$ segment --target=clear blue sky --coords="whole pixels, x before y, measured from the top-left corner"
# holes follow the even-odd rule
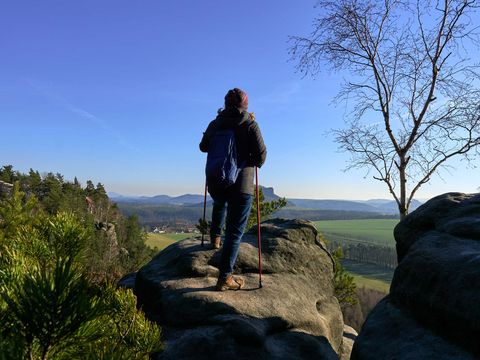
[[[329,129],[342,126],[344,109],[330,104],[340,86],[341,76],[324,73],[315,79],[305,78],[295,71],[295,63],[289,61],[287,36],[309,34],[315,13],[315,0],[294,1],[246,0],[239,2],[220,0],[162,0],[128,1],[124,0],[40,1],[3,1],[0,5],[0,165],[12,164],[16,169],[25,172],[32,168],[44,172],[60,172],[70,181],[75,175],[84,183],[88,179],[105,184],[107,190],[129,195],[202,193],[205,155],[199,152],[198,145],[203,131],[222,103],[226,91],[234,86],[248,91],[251,110],[255,112],[268,148],[267,164],[260,170],[261,184],[273,186],[278,194],[290,197],[359,199],[390,198],[384,186],[368,177],[364,179],[365,171],[342,172],[348,155],[337,152],[335,142],[324,133]],[[424,199],[448,191],[474,192],[480,184],[480,169],[467,169],[460,163],[452,173],[443,172],[443,181],[437,178],[417,194]]]

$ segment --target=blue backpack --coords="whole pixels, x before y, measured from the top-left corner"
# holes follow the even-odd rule
[[[210,139],[206,167],[206,176],[208,185],[218,188],[226,188],[234,184],[236,181],[241,168],[238,163],[235,137],[235,133],[233,129],[223,129],[221,130],[217,130]]]

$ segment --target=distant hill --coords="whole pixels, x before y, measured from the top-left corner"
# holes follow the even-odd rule
[[[289,218],[301,218],[311,220],[369,219],[398,218],[397,204],[392,200],[384,199],[375,199],[363,201],[344,200],[298,199],[287,199],[287,207],[277,212],[274,216]],[[203,204],[204,196],[199,194],[187,194],[175,197],[166,195],[159,195],[150,197],[144,196],[125,196],[115,193],[109,193],[110,198],[117,203],[121,211],[126,215],[137,215],[140,223],[144,225],[154,225],[164,222],[170,222],[185,221],[191,223],[197,222],[199,218],[203,216]],[[266,202],[281,198],[274,191],[273,187],[262,187]],[[207,218],[210,218],[212,201],[209,195],[207,201]],[[411,206],[412,211],[422,204],[414,199]]]
[[[383,214],[392,214],[390,215],[398,214],[398,206],[394,200],[385,200],[387,199],[361,201],[343,200],[326,200],[304,199],[287,199],[289,203],[301,208],[307,209],[326,210],[371,212]],[[413,200],[409,210],[412,211],[419,207],[422,203],[419,201]]]
[[[398,207],[395,201],[391,200],[379,199],[375,199],[377,200],[367,200],[366,203],[374,207],[380,211],[387,213],[398,213]],[[416,209],[423,204],[422,202],[417,200],[413,199],[410,206],[410,212]]]
[[[333,210],[352,211],[375,212],[379,212],[377,208],[368,204],[354,201],[344,200],[326,200],[304,199],[287,199],[290,203],[300,208],[308,209],[325,210]]]
[[[302,210],[343,211],[361,213],[372,213],[384,215],[398,215],[398,210],[397,205],[394,200],[382,199],[375,199],[363,201],[346,200],[314,199],[309,199],[287,198],[289,213],[296,210]],[[175,197],[164,195],[160,195],[149,197],[144,196],[138,197],[131,197],[109,192],[109,197],[119,204],[150,205],[173,205],[193,207],[198,206],[203,206],[204,195],[196,194],[187,194]],[[266,202],[281,198],[274,191],[273,187],[262,187]],[[422,204],[420,201],[413,200],[411,205],[410,210],[414,210]],[[211,199],[209,195],[206,200],[211,204]]]
[[[187,205],[198,204],[203,203],[204,199],[204,195],[191,194],[187,194],[175,197],[170,196],[166,195],[158,195],[150,197],[144,196],[125,196],[115,193],[108,193],[109,197],[114,201],[118,203],[140,204],[151,205]],[[211,201],[210,195],[207,195],[207,201]]]

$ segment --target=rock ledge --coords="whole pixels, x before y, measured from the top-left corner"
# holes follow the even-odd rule
[[[314,359],[348,359],[355,334],[354,330],[344,326],[341,311],[337,300],[333,294],[333,278],[334,264],[325,247],[318,239],[316,227],[308,221],[275,219],[262,223],[263,277],[263,288],[258,288],[258,256],[255,234],[246,234],[242,242],[236,271],[246,279],[246,288],[239,291],[215,292],[214,287],[216,281],[220,252],[207,247],[201,248],[199,239],[190,239],[175,243],[161,252],[138,272],[135,281],[135,290],[139,303],[150,318],[162,325],[166,347],[164,352],[157,355],[156,359]]]

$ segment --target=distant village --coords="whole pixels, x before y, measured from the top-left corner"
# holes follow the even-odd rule
[[[189,233],[198,234],[200,233],[198,229],[193,225],[189,223],[178,222],[180,223],[176,223],[170,224],[172,223],[162,225],[152,226],[148,229],[148,232],[157,234],[170,233],[174,233],[178,234]]]

